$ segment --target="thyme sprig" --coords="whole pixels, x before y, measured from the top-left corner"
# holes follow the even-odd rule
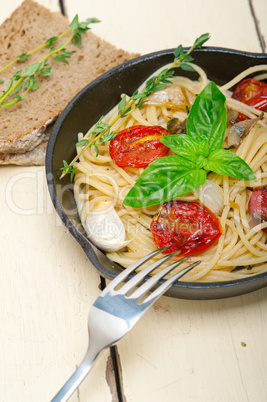
[[[95,124],[94,128],[88,135],[89,137],[83,139],[76,144],[81,149],[69,164],[64,160],[63,165],[60,169],[62,172],[60,179],[66,175],[70,173],[72,181],[76,168],[74,166],[74,164],[89,147],[93,145],[98,156],[98,149],[97,145],[115,138],[117,134],[111,131],[112,126],[121,118],[126,117],[133,108],[140,108],[146,100],[147,97],[153,93],[166,88],[167,84],[171,83],[171,79],[174,75],[174,71],[173,68],[180,68],[187,71],[194,71],[194,67],[189,64],[193,61],[193,57],[190,55],[194,49],[199,49],[209,39],[210,35],[206,33],[197,38],[191,48],[185,53],[181,44],[175,49],[173,62],[156,76],[154,76],[147,80],[143,89],[139,92],[138,90],[133,93],[131,97],[127,100],[126,96],[124,95],[118,105],[118,113],[117,115],[110,124],[105,124],[103,121],[104,116],[101,116],[97,123]]]
[[[68,52],[66,49],[68,45],[72,42],[79,47],[82,39],[82,35],[88,30],[91,23],[99,22],[99,20],[92,18],[86,20],[85,22],[79,23],[78,16],[77,14],[70,24],[70,29],[59,35],[48,39],[45,43],[26,53],[20,55],[6,66],[0,69],[0,73],[4,71],[16,63],[23,63],[34,53],[46,47],[49,49],[47,54],[38,62],[26,67],[23,73],[22,69],[16,72],[11,78],[6,88],[0,97],[0,108],[10,106],[12,106],[25,99],[27,94],[31,90],[36,90],[41,84],[41,82],[37,82],[36,77],[38,75],[48,77],[52,75],[51,69],[48,65],[47,60],[51,57],[56,61],[68,64],[68,59],[72,56],[73,52]],[[69,33],[70,35],[66,42],[56,47],[55,44],[58,40]],[[22,90],[22,95],[17,93]],[[5,81],[0,80],[0,84]],[[12,98],[9,100],[6,98]]]

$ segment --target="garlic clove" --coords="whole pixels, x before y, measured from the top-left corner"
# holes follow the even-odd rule
[[[221,187],[216,183],[211,180],[207,179],[205,183],[201,186],[198,189],[194,190],[194,194],[199,200],[199,201],[216,214],[220,216],[222,214],[223,208],[223,191]]]
[[[112,202],[106,201],[99,201],[94,205],[90,211],[86,216],[82,222],[87,235],[89,239],[95,246],[104,251],[117,251],[124,247],[132,241],[130,240],[126,241],[125,239],[126,235],[125,230],[123,223],[119,217],[113,206]]]
[[[180,110],[186,111],[186,105],[191,107],[195,99],[195,95],[190,91],[187,88],[176,85],[173,85],[161,90],[153,93],[147,98],[146,103],[153,105],[163,104],[167,107],[171,107]]]

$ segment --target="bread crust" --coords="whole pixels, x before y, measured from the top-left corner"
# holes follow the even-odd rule
[[[0,109],[0,155],[6,154],[6,158],[0,157],[0,163],[8,159],[7,154],[24,154],[33,150],[43,141],[46,127],[57,118],[72,98],[90,82],[106,71],[138,55],[129,53],[114,46],[98,37],[90,31],[83,35],[81,47],[70,44],[66,50],[74,52],[68,64],[56,62],[51,57],[48,62],[53,74],[51,77],[38,77],[38,81],[42,81],[42,85],[37,90],[28,92],[26,99],[13,106]],[[16,58],[20,54],[31,50],[46,42],[46,40],[69,29],[69,22],[60,12],[51,12],[41,5],[31,0],[25,0],[0,27],[0,69]],[[16,63],[8,69],[1,73],[0,78],[6,82],[0,85],[0,90],[4,90],[11,76],[19,70],[24,68],[28,65],[39,62],[49,49],[45,48],[30,56],[26,63]],[[61,43],[66,39],[62,38]],[[13,158],[9,158],[11,163]]]
[[[45,163],[46,150],[47,146],[48,138],[46,141],[45,138],[42,142],[31,151],[20,154],[16,153],[12,154],[0,154],[0,164],[3,165],[8,165],[13,164],[11,165],[30,166],[37,166],[44,165]]]
[[[48,141],[54,125],[53,123],[47,126],[42,134],[42,141],[30,151],[23,153],[0,153],[0,165],[10,165],[31,166],[40,166],[45,164],[46,152]]]

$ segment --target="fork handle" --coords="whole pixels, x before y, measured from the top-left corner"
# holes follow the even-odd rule
[[[95,353],[88,349],[88,350],[84,358],[79,366],[76,370],[54,397],[51,401],[52,402],[64,402],[68,400],[68,399],[84,379],[92,367],[96,359],[99,354],[99,352]]]

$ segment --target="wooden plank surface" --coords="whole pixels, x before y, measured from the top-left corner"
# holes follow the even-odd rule
[[[184,46],[190,46],[195,38],[206,32],[211,33],[211,38],[208,43],[209,46],[230,47],[236,49],[256,52],[261,50],[257,35],[248,0],[225,0],[220,2],[212,0],[190,0],[184,1],[178,0],[166,0],[162,2],[155,0],[136,1],[124,0],[112,0],[112,5],[106,0],[100,0],[88,3],[84,0],[77,3],[72,0],[65,0],[67,14],[71,20],[77,12],[82,20],[94,16],[103,22],[94,27],[94,32],[103,38],[124,49],[135,52],[139,52],[143,54],[163,49],[177,47],[180,43]],[[263,4],[262,0],[257,0]]]
[[[0,167],[0,190],[1,224],[0,239],[1,245],[0,298],[1,314],[0,337],[0,377],[1,401],[48,401],[70,376],[85,354],[88,343],[87,318],[90,307],[99,293],[99,276],[88,261],[80,247],[66,229],[54,211],[47,189],[44,167],[25,168],[15,167]],[[90,400],[97,402],[104,399],[110,400],[111,392],[105,378],[108,365],[109,351],[106,351],[99,359],[86,384],[90,389]],[[70,400],[78,401],[77,391]]]
[[[163,297],[148,314],[118,346],[122,365],[124,391],[127,401],[158,401],[171,402],[175,400],[184,401],[233,401],[237,402],[248,401],[262,402],[266,400],[267,393],[265,380],[267,372],[265,356],[267,352],[265,340],[266,326],[266,289],[253,294],[226,300],[198,302],[194,301],[176,300]]]
[[[258,32],[258,37],[261,44],[262,50],[262,51],[266,53],[267,49],[267,25],[265,17],[267,14],[267,2],[264,0],[254,0],[252,1],[251,2],[251,9],[254,19],[256,28]]]
[[[44,167],[0,167],[0,182],[1,229],[0,294],[1,317],[0,326],[0,378],[1,402],[24,401],[48,401],[53,396],[79,363],[87,347],[87,316],[90,307],[99,292],[99,276],[75,241],[64,227],[54,211],[46,187]],[[267,328],[267,288],[254,293],[226,300],[206,301],[193,301],[179,300],[163,297],[157,303],[118,346],[122,374],[121,383],[125,402],[171,402],[175,401],[188,402],[263,402],[267,400],[266,332]],[[65,0],[64,7],[70,20],[77,12],[81,20],[95,16],[103,22],[94,26],[94,32],[118,47],[143,54],[161,49],[174,47],[181,43],[185,46],[191,45],[195,38],[206,31],[211,33],[210,46],[230,47],[242,50],[261,52],[267,37],[265,17],[266,13],[266,2],[262,0],[226,0],[219,2],[208,0],[164,0],[137,0],[133,2],[126,0],[100,0],[96,2]],[[100,357],[92,371],[70,400],[74,401],[113,402],[118,400],[109,351],[105,351]],[[0,23],[20,4],[20,0],[0,1]],[[58,0],[38,0],[53,11],[60,9]],[[260,41],[259,32],[264,40]]]

